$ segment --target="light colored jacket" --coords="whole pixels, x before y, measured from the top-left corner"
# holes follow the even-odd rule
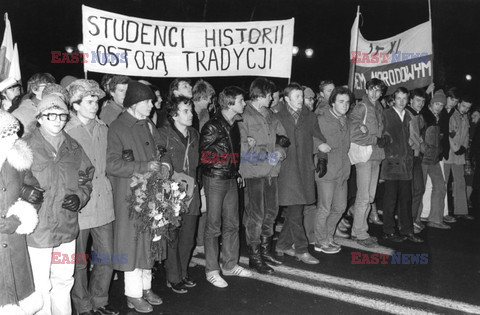
[[[351,123],[350,136],[351,134],[351,142],[356,144],[365,146],[372,145],[372,153],[370,160],[382,161],[385,157],[384,149],[377,147],[377,137],[381,137],[383,132],[383,127],[382,116],[383,108],[378,101],[374,104],[371,103],[366,95],[365,95],[361,101],[353,108],[349,116]],[[359,129],[363,125],[363,121],[366,113],[367,115],[365,124],[368,130],[368,133],[364,133]]]
[[[273,116],[269,109],[264,109],[267,113],[265,117],[250,104],[248,104],[242,116],[243,120],[239,122],[239,126],[241,138],[241,159],[239,171],[243,178],[277,177],[280,171],[281,161],[286,158],[286,153],[285,149],[276,144],[276,135],[281,135],[286,136],[286,130],[277,118]],[[250,148],[247,139],[249,137],[254,138],[256,143],[254,147]],[[267,162],[275,158],[279,161],[275,166]],[[279,152],[280,156],[270,156],[275,152]],[[263,155],[268,159],[262,160]]]
[[[461,115],[459,111],[455,110],[449,121],[449,135],[444,135],[449,137],[450,149],[449,159],[444,162],[450,164],[465,165],[465,153],[460,155],[455,154],[460,148],[462,146],[468,149],[469,141],[469,130],[470,126],[467,114]],[[450,135],[454,135],[453,137]]]
[[[113,204],[113,199],[112,186],[106,174],[106,160],[108,127],[103,122],[98,119],[94,120],[94,126],[91,134],[87,128],[78,118],[75,114],[72,114],[71,119],[65,128],[67,133],[80,143],[95,168],[95,172],[92,182],[93,188],[90,200],[82,210],[79,215],[79,225],[81,230],[99,227],[111,222],[115,219]]]

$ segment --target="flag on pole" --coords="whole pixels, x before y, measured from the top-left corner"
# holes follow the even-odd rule
[[[360,98],[365,92],[366,82],[372,78],[378,78],[385,82],[388,89],[386,93],[388,95],[393,93],[395,89],[402,86],[410,90],[416,88],[424,87],[433,82],[433,56],[432,41],[431,20],[423,23],[395,36],[385,39],[373,41],[367,40],[363,37],[358,27],[359,19],[359,13],[353,23],[351,34],[350,53],[350,70],[349,85],[354,93],[356,98]]]
[[[2,91],[9,87],[13,86],[21,81],[21,76],[18,51],[17,44],[13,45],[13,40],[10,22],[8,18],[8,14],[5,12],[5,30],[2,43],[0,47],[0,91]]]

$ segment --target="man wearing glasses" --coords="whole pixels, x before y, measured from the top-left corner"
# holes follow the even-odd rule
[[[39,127],[34,129],[25,139],[32,151],[34,157],[32,172],[45,192],[44,202],[38,213],[39,223],[33,233],[27,236],[27,243],[30,256],[35,287],[43,296],[44,304],[41,314],[71,314],[70,292],[74,283],[75,259],[71,260],[75,253],[75,240],[79,234],[78,213],[85,205],[89,199],[92,188],[92,181],[82,181],[78,173],[84,172],[93,165],[79,143],[67,134],[64,130],[66,124],[69,119],[69,112],[65,103],[58,96],[49,95],[38,103],[36,116]]]

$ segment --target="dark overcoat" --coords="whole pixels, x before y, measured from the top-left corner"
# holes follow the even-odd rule
[[[154,260],[151,254],[151,244],[152,236],[148,231],[137,235],[135,226],[141,224],[139,219],[130,219],[126,198],[131,195],[132,174],[137,173],[142,174],[148,172],[148,162],[153,160],[156,155],[156,145],[160,143],[160,135],[157,129],[150,120],[138,120],[125,110],[110,126],[107,138],[107,161],[106,170],[112,184],[114,200],[115,219],[114,224],[114,257],[127,257],[127,263],[119,259],[115,259],[114,269],[122,271],[132,271],[137,268],[148,269],[153,267]],[[124,150],[133,150],[134,161],[128,162],[121,157]]]
[[[407,111],[404,112],[404,118],[403,122],[393,107],[383,110],[383,120],[384,128],[383,133],[389,135],[391,139],[391,143],[386,144],[384,149],[385,155],[385,159],[382,163],[381,172],[381,178],[385,180],[412,180],[413,164],[413,151],[409,144],[410,130],[409,126],[411,119],[410,113]]]
[[[278,185],[279,205],[283,206],[294,205],[303,205],[315,203],[314,165],[313,158],[313,154],[318,152],[317,147],[326,141],[320,130],[316,115],[303,106],[297,124],[287,108],[287,104],[281,103],[278,113],[274,114],[284,127],[291,144],[288,149],[286,158],[282,163],[278,179]]]

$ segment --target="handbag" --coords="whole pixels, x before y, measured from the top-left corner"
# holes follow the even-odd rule
[[[349,149],[348,156],[352,165],[363,162],[367,162],[370,158],[372,153],[372,146],[370,145],[366,146],[360,145],[357,144],[352,142]],[[365,115],[363,121],[363,123],[365,126],[368,110],[367,106],[364,104],[366,111],[365,110]]]

